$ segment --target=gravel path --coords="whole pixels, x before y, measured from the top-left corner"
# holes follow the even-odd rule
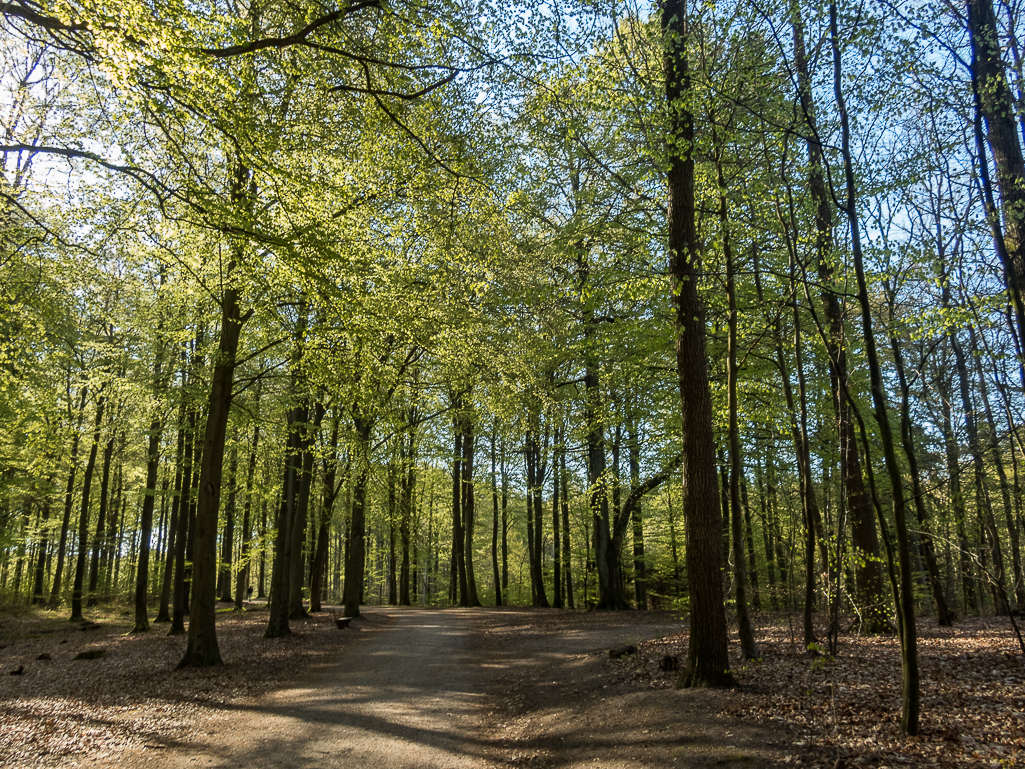
[[[321,769],[328,767],[407,767],[451,769],[492,765],[485,758],[486,746],[476,723],[489,674],[471,650],[475,612],[454,609],[442,611],[370,609],[345,632],[359,634],[337,663],[311,672],[301,687],[284,690],[262,699],[255,706],[212,717],[189,742],[146,751],[139,759],[153,767],[221,767]]]

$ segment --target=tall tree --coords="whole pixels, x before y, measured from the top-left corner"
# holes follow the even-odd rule
[[[681,686],[729,686],[735,682],[729,668],[723,588],[720,574],[723,563],[722,540],[722,514],[719,504],[706,345],[705,309],[698,290],[702,269],[700,245],[696,225],[694,164],[695,142],[692,83],[688,49],[696,32],[685,0],[666,0],[660,8],[660,24],[663,36],[668,140],[668,242],[673,308],[675,313],[677,370],[683,417],[684,465],[684,491],[683,510],[686,524],[687,570],[690,599],[690,633],[686,665],[677,684]]]

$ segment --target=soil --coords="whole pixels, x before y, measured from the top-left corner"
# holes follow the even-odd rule
[[[652,612],[589,613],[527,609],[428,609],[370,608],[347,629],[337,629],[330,611],[293,622],[289,638],[263,639],[267,613],[252,605],[247,613],[219,613],[218,636],[224,667],[177,671],[186,637],[166,635],[166,625],[143,635],[129,635],[130,617],[97,610],[84,625],[45,611],[0,616],[0,766],[27,769],[109,766],[145,768],[219,767],[325,769],[339,767],[730,767],[796,766],[819,769],[922,767],[957,769],[1025,767],[1025,649],[1008,618],[967,618],[948,629],[925,617],[918,620],[923,729],[913,739],[900,734],[900,651],[894,636],[843,635],[836,657],[802,648],[790,616],[767,612],[755,614],[760,661],[740,660],[735,632],[730,636],[731,668],[741,685],[729,691],[678,690],[673,687],[688,643],[685,628],[674,616]]]
[[[668,615],[647,612],[587,613],[521,609],[420,609],[370,608],[346,630],[335,629],[331,614],[311,616],[291,638],[263,641],[260,612],[223,617],[219,638],[228,666],[210,671],[174,671],[180,637],[119,635],[125,628],[105,622],[89,631],[37,619],[0,620],[2,672],[22,666],[22,674],[0,676],[0,765],[27,769],[118,764],[129,769],[208,766],[213,767],[529,767],[771,766],[781,758],[776,732],[721,714],[732,695],[728,692],[662,690],[638,679],[628,659],[611,659],[609,649],[679,634],[683,628]],[[101,659],[73,661],[79,650],[106,649]]]

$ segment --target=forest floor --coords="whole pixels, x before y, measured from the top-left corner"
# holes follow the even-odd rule
[[[1006,618],[968,619],[949,629],[921,619],[922,736],[910,740],[899,737],[900,681],[899,648],[894,637],[843,636],[837,658],[808,655],[786,616],[758,614],[755,618],[763,661],[745,664],[734,659],[739,688],[727,691],[674,690],[673,658],[684,660],[687,634],[678,619],[656,612],[584,613],[526,609],[428,610],[373,607],[347,630],[336,630],[330,612],[294,622],[292,637],[264,641],[265,611],[219,614],[219,642],[226,665],[215,670],[176,671],[186,637],[166,635],[163,625],[146,635],[127,635],[131,620],[113,611],[97,611],[86,625],[68,624],[65,615],[38,611],[0,615],[0,766],[27,769],[82,766],[169,767],[199,766],[566,767],[718,766],[887,767],[1025,767],[1025,662]],[[609,649],[630,644],[638,651],[618,659],[610,659]],[[80,651],[105,649],[100,659],[73,660]]]

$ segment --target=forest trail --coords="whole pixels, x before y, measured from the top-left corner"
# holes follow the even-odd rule
[[[764,736],[714,722],[715,702],[702,700],[703,693],[643,690],[633,683],[610,683],[607,649],[612,645],[655,637],[670,629],[649,614],[633,612],[602,616],[508,610],[370,608],[352,627],[337,661],[317,666],[293,686],[206,718],[184,740],[123,755],[120,766],[177,769],[184,767],[324,769],[372,767],[438,769],[519,765],[604,767],[762,765]],[[686,698],[693,706],[679,707]]]
[[[335,663],[315,667],[297,686],[272,693],[251,706],[214,716],[201,725],[198,739],[139,755],[140,767],[233,767],[311,769],[331,767],[475,767],[485,765],[486,748],[476,727],[486,681],[468,646],[475,620],[472,612],[457,610],[442,611],[369,609],[344,632],[358,634]]]

